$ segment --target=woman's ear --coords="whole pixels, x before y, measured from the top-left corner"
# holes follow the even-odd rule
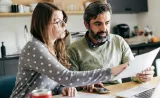
[[[84,20],[84,24],[87,30],[88,28],[89,30],[89,24],[85,21]]]

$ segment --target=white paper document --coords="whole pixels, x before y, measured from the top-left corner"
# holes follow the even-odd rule
[[[114,80],[125,78],[129,77],[136,76],[137,73],[141,73],[142,71],[151,66],[154,60],[160,49],[160,48],[156,48],[158,49],[154,49],[153,51],[143,54],[135,56],[135,59],[129,63],[129,66],[122,72],[113,79]]]
[[[78,94],[73,98],[116,98],[116,96],[114,96],[106,94],[97,94],[84,92],[78,92]],[[59,95],[52,97],[55,98],[72,98],[74,97],[70,97]]]

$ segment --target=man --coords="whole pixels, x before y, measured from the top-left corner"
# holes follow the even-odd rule
[[[100,68],[105,68],[110,67],[117,66],[121,64],[126,63],[134,59],[134,57],[132,53],[130,48],[123,38],[117,35],[111,34],[110,33],[110,32],[111,13],[112,13],[110,6],[108,5],[110,4],[102,3],[98,1],[92,3],[85,9],[84,16],[84,22],[85,26],[88,30],[85,35],[84,37],[70,45],[68,49],[69,59],[69,61],[72,65],[71,70],[83,71],[95,69]],[[143,82],[149,81],[153,76],[154,72],[154,67],[150,67],[142,72],[142,73],[137,74],[137,76],[133,78],[134,81]],[[121,83],[121,79],[116,81],[107,82],[105,83],[110,84]],[[91,93],[94,88],[94,85],[89,85],[91,86],[87,86]],[[103,87],[103,83],[99,83],[99,85]]]

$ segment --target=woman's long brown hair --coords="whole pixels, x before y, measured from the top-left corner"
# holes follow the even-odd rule
[[[59,39],[55,41],[54,45],[52,45],[50,39],[51,41],[52,36],[50,37],[51,36],[47,33],[48,25],[50,22],[52,18],[52,13],[53,15],[54,11],[58,10],[62,11],[63,15],[63,19],[66,24],[68,18],[65,12],[59,9],[59,8],[52,4],[50,3],[44,2],[42,3],[38,3],[32,15],[31,28],[30,33],[31,31],[32,36],[37,39],[44,43],[47,47],[52,55],[57,57],[58,61],[64,65],[64,66],[68,68],[72,65],[68,63],[67,58],[65,43],[66,36],[65,39],[64,37],[63,39]],[[67,37],[68,34],[67,29],[66,31],[66,35]]]

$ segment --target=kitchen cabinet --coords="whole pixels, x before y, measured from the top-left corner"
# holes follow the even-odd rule
[[[4,75],[4,70],[3,61],[0,61],[0,75]]]
[[[12,57],[4,58],[0,58],[0,76],[7,76],[12,75],[16,75],[18,71],[18,65],[19,57],[18,56],[16,57]]]
[[[114,14],[129,13],[134,13],[147,12],[148,10],[148,4],[147,0],[109,0],[107,1],[111,4],[113,13]]]
[[[12,75],[16,75],[18,71],[18,59],[12,59],[8,60],[4,60],[5,74],[5,76]]]

